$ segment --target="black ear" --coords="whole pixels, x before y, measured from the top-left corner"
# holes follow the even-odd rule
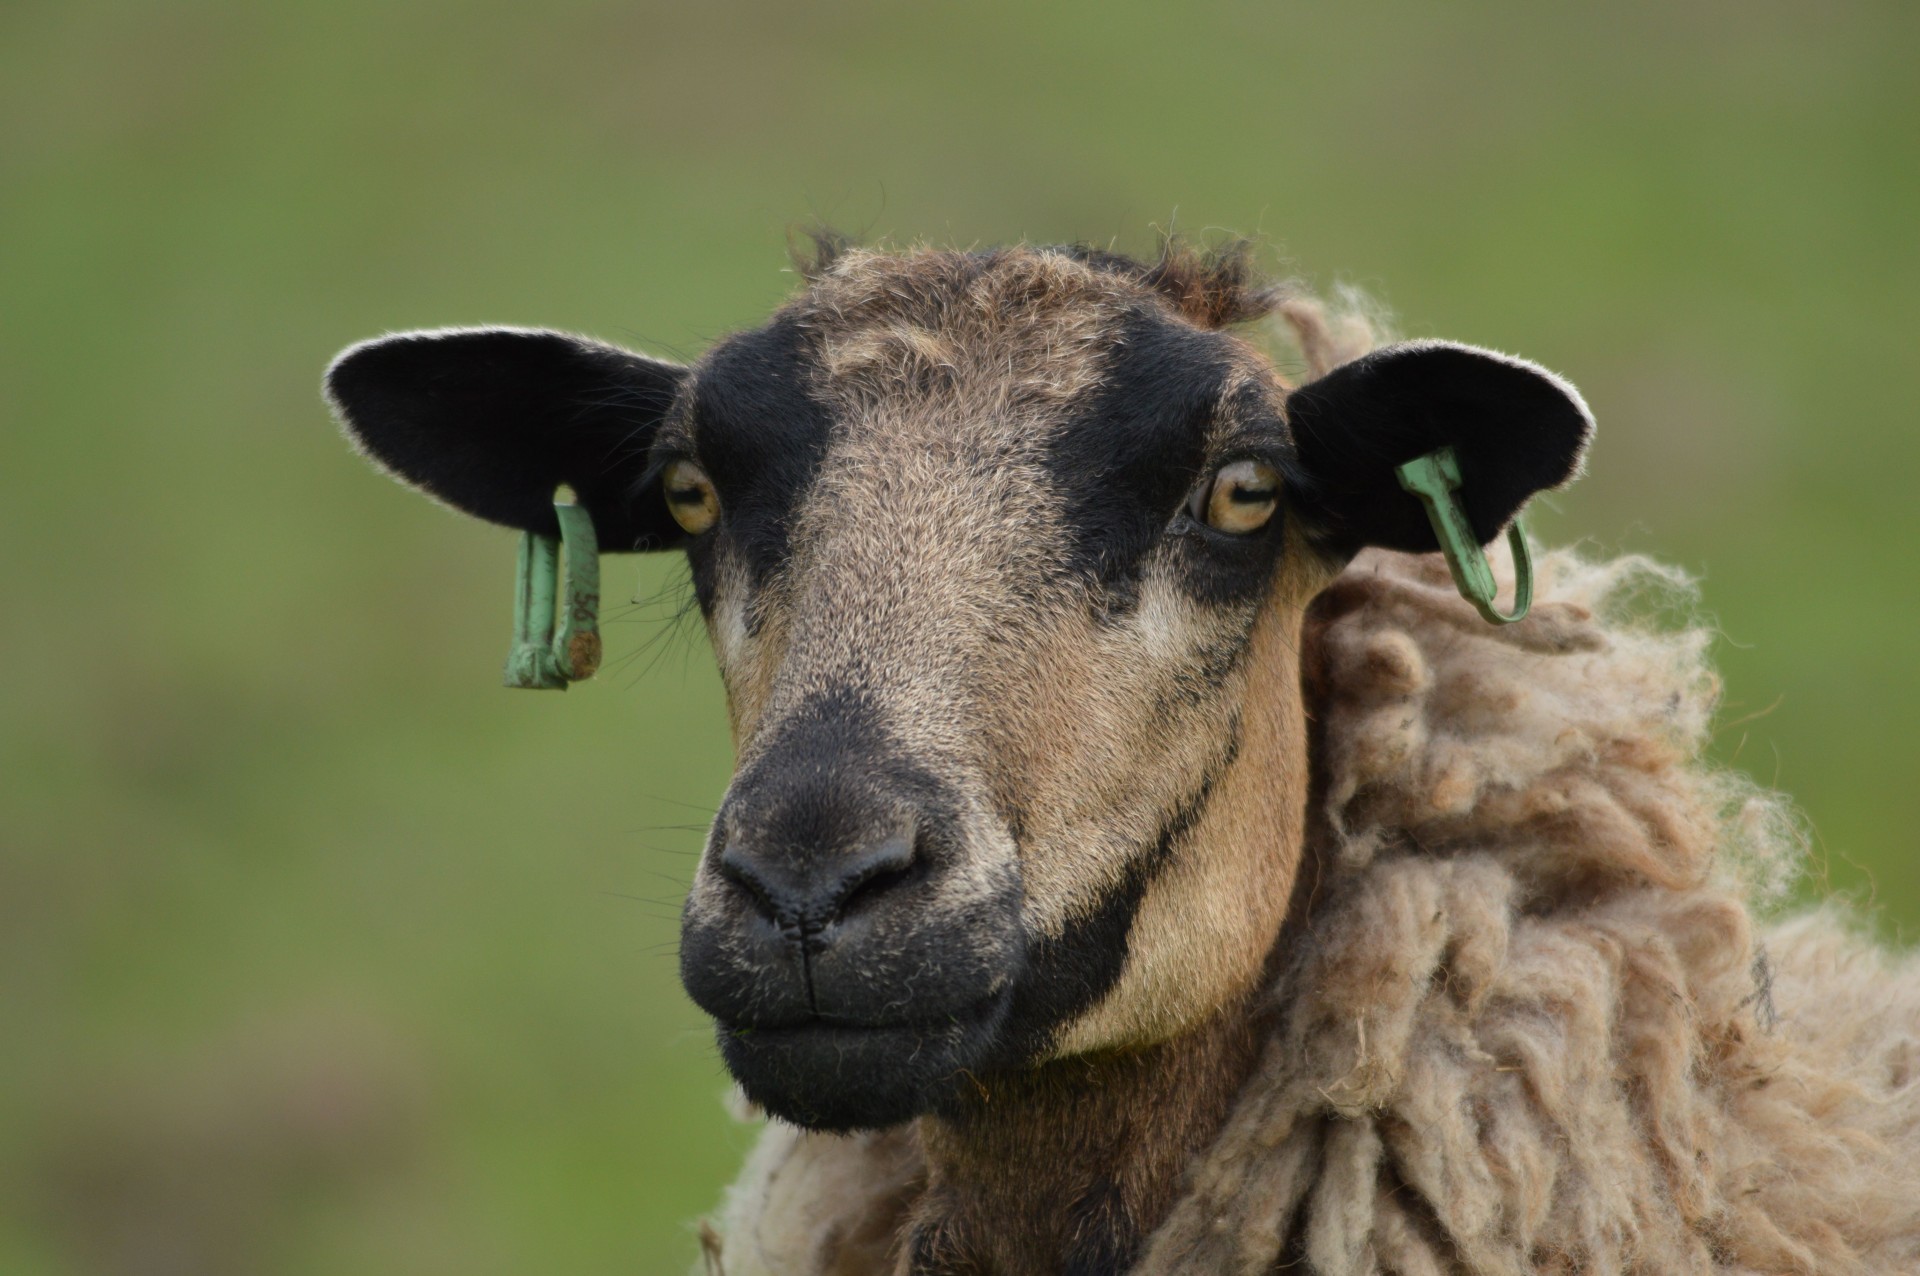
[[[1367,545],[1425,553],[1439,548],[1422,503],[1398,484],[1397,466],[1447,445],[1455,449],[1463,482],[1457,496],[1482,546],[1496,538],[1532,494],[1565,484],[1578,474],[1594,423],[1578,391],[1559,377],[1524,360],[1452,343],[1421,341],[1384,347],[1293,391],[1286,410],[1306,481],[1300,502],[1318,538],[1335,552],[1350,555]]]
[[[660,549],[681,537],[659,494],[640,491],[654,434],[686,374],[683,368],[569,334],[509,327],[412,331],[353,345],[337,357],[325,376],[325,394],[349,436],[368,457],[404,481],[469,514],[514,528],[556,534],[552,503],[557,485],[567,484],[590,513],[604,550]]]

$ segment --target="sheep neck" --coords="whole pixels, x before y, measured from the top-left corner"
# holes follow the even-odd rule
[[[1190,1033],[1140,1051],[1057,1061],[1035,1069],[983,1078],[975,1095],[960,1110],[922,1120],[920,1133],[928,1164],[928,1185],[908,1234],[902,1269],[914,1276],[959,1276],[963,1273],[1088,1273],[1123,1271],[1173,1202],[1183,1169],[1213,1140],[1254,1062],[1266,1027],[1255,1007],[1243,1002],[1220,1012]]]

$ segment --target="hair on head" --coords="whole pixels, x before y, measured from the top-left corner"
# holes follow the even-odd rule
[[[1187,320],[1206,329],[1222,328],[1266,317],[1276,310],[1288,294],[1288,289],[1267,279],[1256,266],[1256,243],[1241,237],[1210,246],[1198,246],[1174,234],[1163,237],[1157,259],[1151,265],[1126,255],[1082,244],[1069,245],[1060,249],[1089,265],[1131,278],[1166,297]]]
[[[843,255],[857,244],[852,237],[830,227],[818,224],[809,226],[790,228],[788,234],[788,256],[795,270],[809,283],[826,274]]]
[[[1149,263],[1124,254],[1082,243],[1040,247],[1036,251],[1060,253],[1093,268],[1133,281],[1163,296],[1187,320],[1202,328],[1219,329],[1267,317],[1279,309],[1292,290],[1265,277],[1256,264],[1257,246],[1253,240],[1238,238],[1203,247],[1173,234],[1163,237],[1157,258]],[[788,253],[795,270],[809,283],[828,275],[842,258],[859,245],[853,237],[825,225],[796,227],[788,233]]]

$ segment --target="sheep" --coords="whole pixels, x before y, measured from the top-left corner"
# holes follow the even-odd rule
[[[610,549],[684,549],[725,689],[738,762],[683,913],[682,974],[750,1108],[772,1117],[703,1246],[715,1273],[1144,1273],[1895,1272],[1920,1268],[1920,971],[1858,938],[1837,910],[1770,921],[1800,845],[1784,805],[1701,761],[1716,693],[1704,631],[1635,619],[1650,587],[1687,602],[1686,581],[1648,562],[1543,555],[1533,613],[1495,628],[1455,593],[1420,505],[1393,480],[1401,462],[1452,447],[1474,539],[1494,542],[1528,497],[1578,473],[1593,421],[1571,385],[1527,361],[1443,342],[1390,344],[1256,278],[1243,251],[1168,250],[1151,264],[1081,247],[882,253],[824,241],[799,295],[762,328],[724,339],[689,369],[565,334],[494,328],[400,334],[349,348],[328,371],[327,394],[352,440],[380,466],[462,511],[551,533],[553,488],[569,484]],[[1296,385],[1237,327],[1276,314],[1292,327],[1308,378]]]

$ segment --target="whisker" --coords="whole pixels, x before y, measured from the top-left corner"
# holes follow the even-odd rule
[[[598,893],[607,896],[637,902],[670,907],[677,907],[681,901],[638,896],[616,891],[603,890]]]
[[[676,887],[685,890],[686,882],[682,877],[662,872],[658,870],[642,869],[639,871],[655,877]]]
[[[670,798],[643,790],[631,789],[632,794],[649,800],[699,811],[709,815],[717,815],[717,808],[688,802],[683,800]]]

